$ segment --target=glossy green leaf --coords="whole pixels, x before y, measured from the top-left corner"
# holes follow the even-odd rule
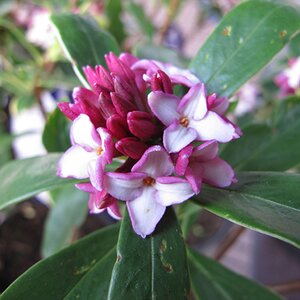
[[[88,209],[88,194],[77,189],[72,185],[54,191],[51,194],[54,199],[54,203],[49,212],[45,223],[42,244],[42,256],[47,257],[59,251],[70,243],[75,230],[82,224],[86,217]]]
[[[222,189],[209,187],[204,187],[199,195],[195,197],[195,200],[206,209],[233,222],[280,239],[292,244],[295,246],[300,247],[300,182],[300,174],[269,172],[240,172],[237,177],[239,182],[227,188]]]
[[[243,129],[243,135],[240,139],[229,142],[221,153],[221,156],[231,164],[236,170],[257,171],[284,171],[300,163],[300,141],[299,137],[300,127],[300,105],[294,107],[289,111],[285,111],[272,127],[265,124],[260,124],[250,125]]]
[[[32,267],[14,282],[1,296],[1,300],[25,300],[32,299],[30,300],[76,299],[106,299],[111,273],[116,256],[115,247],[117,240],[118,226],[110,226],[92,234],[84,238],[73,245],[63,250],[55,255],[43,260]]]
[[[280,51],[283,47],[300,28],[300,14],[298,10],[292,7],[283,0],[280,4],[278,1],[254,0],[250,0],[242,3],[224,17],[222,21],[197,54],[191,64],[191,68],[200,79],[207,84],[208,92],[215,92],[223,96],[230,96],[236,91],[249,79],[270,61],[276,53]]]
[[[155,32],[155,30],[154,26],[151,21],[146,15],[144,10],[142,6],[138,4],[131,0],[130,0],[127,6],[128,12],[131,13],[137,22],[142,32],[150,38],[152,38]]]
[[[66,150],[71,146],[70,139],[69,128],[70,130],[70,122],[57,107],[49,116],[46,124],[44,130],[42,138],[44,145],[48,152],[62,152]]]
[[[94,66],[98,64],[106,65],[104,55],[112,50],[115,54],[119,54],[119,48],[114,38],[108,33],[99,27],[99,26],[91,17],[85,18],[79,15],[67,14],[57,14],[52,15],[51,19],[57,30],[60,43],[72,65],[76,74],[85,86],[89,86],[88,85],[83,72],[82,67],[87,65]]]
[[[188,253],[189,268],[191,279],[192,290],[196,300],[216,300],[214,299],[223,300],[249,300],[253,299],[258,300],[278,300],[282,298],[266,288],[257,283],[235,273],[227,269],[219,263],[200,254],[190,249],[189,248]]]
[[[180,228],[177,223],[176,216],[171,208],[166,211],[162,220],[157,227],[153,234],[144,239],[133,232],[132,226],[127,213],[125,216],[121,226],[117,249],[117,261],[114,267],[108,295],[108,299],[116,300],[121,299],[162,299],[166,300],[170,299],[186,299],[189,289],[189,281],[187,267],[185,245],[181,235]]]
[[[1,209],[11,204],[19,202],[41,192],[61,187],[70,184],[78,182],[78,180],[70,179],[62,179],[56,176],[57,164],[61,154],[56,153],[38,157],[21,160],[15,160],[4,165],[0,170],[0,188],[1,192],[0,203],[0,209]]]

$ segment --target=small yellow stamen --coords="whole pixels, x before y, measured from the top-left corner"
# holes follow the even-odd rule
[[[143,181],[144,185],[149,186],[150,186],[154,185],[155,181],[155,179],[151,177],[147,177],[143,179]]]
[[[179,121],[180,125],[182,125],[184,127],[188,127],[189,123],[189,121],[187,117],[182,117]]]
[[[100,156],[103,152],[103,150],[101,146],[99,146],[96,150],[97,155]]]

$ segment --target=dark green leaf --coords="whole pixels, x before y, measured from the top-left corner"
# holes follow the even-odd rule
[[[61,44],[73,66],[75,73],[84,84],[88,86],[83,72],[82,67],[87,65],[94,66],[98,64],[106,65],[104,55],[112,50],[115,54],[119,54],[119,48],[114,38],[108,33],[99,27],[98,25],[91,17],[87,18],[78,15],[68,14],[56,14],[51,17],[52,21],[56,27]]]
[[[196,201],[206,209],[233,222],[254,230],[267,234],[285,241],[295,246],[300,247],[300,227],[299,223],[300,215],[300,175],[296,174],[269,172],[243,172],[238,174],[238,183],[235,184],[225,189],[214,188],[210,187],[204,187],[199,195],[195,197]]]
[[[253,299],[258,300],[278,300],[282,298],[257,283],[239,275],[227,269],[220,264],[190,249],[188,252],[188,257],[191,280],[192,289],[196,300],[216,300],[214,299],[223,300],[249,300]]]
[[[75,244],[48,258],[36,264],[15,281],[1,296],[1,300],[30,300],[77,299],[106,299],[107,292],[112,268],[116,257],[115,246],[117,240],[118,226],[112,226],[89,235]]]
[[[70,243],[75,230],[82,224],[86,217],[88,206],[88,194],[81,191],[72,186],[68,186],[57,190],[51,194],[54,198],[55,203],[52,206],[47,218],[44,229],[42,245],[42,256],[47,257],[59,251]]]
[[[299,137],[300,127],[300,104],[298,107],[294,107],[289,111],[285,111],[282,115],[276,122],[273,127],[261,124],[250,125],[243,129],[243,136],[239,139],[227,144],[221,154],[222,157],[238,170],[257,171],[284,171],[300,163],[300,141]]]
[[[177,223],[175,214],[171,208],[166,211],[162,220],[153,234],[144,239],[133,232],[131,223],[127,213],[125,216],[121,226],[117,249],[118,258],[113,270],[108,297],[108,299],[118,300],[119,299],[162,299],[166,300],[170,299],[186,299],[189,289],[186,255],[185,245],[180,232],[180,228]]]
[[[57,107],[50,115],[45,126],[42,138],[44,145],[48,152],[62,152],[66,150],[71,146],[70,141],[69,133],[70,125],[69,121]]]
[[[300,14],[296,9],[286,4],[281,4],[276,1],[252,0],[241,4],[225,16],[219,25],[200,50],[192,62],[191,67],[195,73],[207,86],[209,92],[215,92],[223,96],[230,96],[236,91],[249,79],[270,61],[276,53],[280,51],[285,44],[289,41],[294,33],[300,29]]]
[[[1,192],[0,205],[0,209],[1,209],[11,204],[19,202],[28,198],[40,192],[57,188],[70,184],[78,182],[78,180],[70,179],[62,179],[56,176],[56,172],[58,160],[62,154],[49,154],[49,155],[38,157],[21,160],[15,160],[4,165],[0,170],[0,188]]]
[[[0,133],[0,167],[1,167],[10,160],[12,159],[12,157],[11,144],[14,138],[13,136],[5,133]]]

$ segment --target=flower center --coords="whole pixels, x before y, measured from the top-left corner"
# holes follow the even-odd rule
[[[149,186],[151,186],[155,184],[155,179],[151,177],[147,177],[143,179],[143,181],[144,185]]]
[[[96,153],[99,157],[103,152],[103,150],[101,146],[100,146],[96,149]]]
[[[179,121],[180,125],[184,127],[188,127],[189,123],[189,119],[186,117],[182,117]]]

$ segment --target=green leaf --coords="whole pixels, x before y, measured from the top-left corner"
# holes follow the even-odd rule
[[[71,146],[69,134],[70,122],[57,107],[49,116],[46,124],[44,130],[42,138],[44,145],[48,152],[62,152],[66,150]]]
[[[286,4],[280,4],[275,1],[255,0],[251,0],[242,3],[224,17],[219,25],[200,50],[190,65],[195,74],[207,85],[208,93],[215,92],[223,96],[230,96],[236,91],[249,79],[270,61],[276,53],[280,51],[283,47],[300,28],[300,14],[296,9]]]
[[[75,230],[82,224],[86,217],[88,206],[88,194],[81,191],[72,186],[69,186],[56,190],[51,193],[55,202],[48,214],[44,229],[42,245],[42,256],[47,257],[59,251],[70,243]]]
[[[293,107],[290,111],[284,112],[282,117],[271,127],[265,124],[261,124],[249,125],[243,129],[243,136],[239,139],[227,144],[221,154],[222,158],[229,162],[236,170],[257,171],[284,171],[300,163],[300,141],[299,137],[300,127],[300,105],[297,105],[297,107]]]
[[[299,223],[300,215],[300,174],[269,172],[243,172],[238,174],[238,182],[235,184],[225,189],[208,187],[203,187],[200,194],[194,199],[206,209],[233,222],[249,228],[280,239],[300,248],[300,227]]]
[[[104,57],[105,54],[111,51],[118,55],[119,51],[119,48],[114,38],[108,33],[99,27],[97,23],[90,17],[86,18],[78,15],[68,14],[57,14],[52,15],[51,19],[57,30],[60,43],[72,65],[76,74],[83,84],[88,87],[88,85],[83,72],[82,67],[87,65],[94,66],[99,64],[106,65]]]
[[[50,257],[36,264],[27,271],[12,284],[1,296],[1,300],[12,300],[16,299],[21,300],[30,300],[77,299],[106,299],[109,283],[112,268],[116,257],[115,246],[117,240],[118,226],[110,226],[92,234],[84,238],[73,245]]]
[[[130,0],[127,6],[127,7],[129,14],[130,12],[137,22],[142,32],[150,38],[152,38],[155,32],[155,30],[154,26],[151,21],[145,14],[145,12],[142,6]]]
[[[12,159],[11,143],[15,137],[12,135],[4,133],[1,132],[1,128],[0,131],[0,167],[2,166],[10,160]],[[0,123],[0,128],[2,127]]]
[[[108,299],[116,300],[121,299],[162,299],[166,300],[170,299],[186,299],[189,289],[189,281],[187,267],[185,245],[180,232],[180,228],[177,223],[175,214],[171,208],[169,208],[153,234],[144,239],[137,235],[133,230],[128,214],[125,215],[121,226],[117,249],[117,261],[114,267],[108,295]]]
[[[187,59],[179,54],[175,51],[170,49],[154,45],[147,43],[139,43],[141,44],[137,44],[133,50],[134,54],[140,58],[148,59],[152,59],[168,63],[172,63],[178,66],[179,67],[185,68],[188,64],[188,59]]]
[[[117,40],[120,44],[123,41],[126,36],[125,31],[124,33],[124,28],[123,24],[121,20],[121,16],[123,8],[122,7],[122,1],[120,0],[107,0],[106,4],[106,8],[105,11],[109,19],[109,25],[108,29]]]
[[[188,253],[189,268],[191,279],[192,290],[196,300],[237,300],[235,299],[244,300],[250,299],[261,300],[278,300],[282,298],[257,283],[235,273],[227,269],[217,262],[206,257],[190,249],[189,248]]]
[[[38,157],[21,160],[15,160],[4,165],[0,170],[0,188],[1,192],[0,205],[0,209],[12,204],[19,202],[41,192],[61,187],[70,184],[78,182],[80,180],[70,179],[62,179],[56,176],[57,164],[61,154],[56,153]]]

